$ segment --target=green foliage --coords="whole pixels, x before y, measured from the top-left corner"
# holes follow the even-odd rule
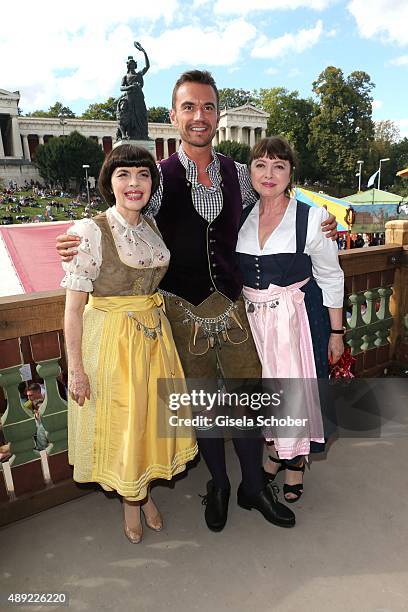
[[[219,107],[221,110],[225,108],[234,108],[242,106],[246,104],[256,104],[255,92],[253,92],[241,89],[229,88],[223,88],[219,90],[219,94],[220,100]]]
[[[314,155],[309,152],[307,145],[310,134],[309,124],[318,111],[318,105],[310,98],[306,99],[300,98],[297,91],[289,91],[281,86],[269,89],[261,89],[258,94],[257,102],[269,116],[267,127],[268,136],[277,135],[283,136],[289,141],[296,151],[300,166],[296,170],[296,178],[313,180],[318,177],[319,173],[314,163]]]
[[[233,141],[228,140],[220,142],[215,148],[216,151],[230,157],[236,161],[242,163],[246,164],[249,158],[250,148],[248,145],[240,143]]]
[[[154,123],[170,123],[170,119],[169,110],[165,107],[159,106],[161,107],[152,107],[148,109],[148,121]]]
[[[40,110],[35,111],[27,114],[26,116],[39,117],[75,118],[75,114],[70,108],[65,106],[60,102],[56,101],[55,104],[49,107],[48,111]]]
[[[398,125],[394,121],[388,120],[381,120],[375,122],[374,127],[374,137],[375,141],[382,142],[386,143],[391,145],[400,141],[400,131]]]
[[[59,138],[55,137],[50,139],[46,145],[40,145],[37,149],[36,158],[35,162],[39,169],[40,173],[43,178],[51,183],[61,183],[65,189],[70,179],[75,179],[78,186],[84,178],[83,164],[89,164],[88,176],[97,177],[104,158],[104,155],[100,147],[94,140],[85,137],[75,131],[68,136]]]
[[[86,109],[82,115],[82,119],[99,120],[116,120],[116,105],[117,101],[114,97],[109,97],[106,102],[90,104],[90,106]]]
[[[315,154],[322,174],[328,180],[339,185],[352,184],[354,179],[357,159],[368,159],[369,145],[374,136],[374,125],[372,119],[372,100],[370,93],[374,86],[367,73],[360,71],[352,72],[346,79],[340,69],[330,66],[325,69],[313,84],[313,90],[319,100],[319,110],[310,122],[310,134],[309,143],[311,151]]]
[[[390,161],[382,166],[391,164],[393,173],[390,190],[391,191],[400,195],[408,198],[408,179],[395,176],[396,172],[408,167],[408,139],[406,136],[405,138],[396,143],[391,146]]]

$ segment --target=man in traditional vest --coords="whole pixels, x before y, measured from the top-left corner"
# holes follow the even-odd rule
[[[247,167],[215,152],[211,145],[219,122],[219,95],[214,79],[208,71],[191,70],[182,74],[174,86],[170,116],[182,139],[179,151],[160,163],[160,186],[150,202],[148,213],[154,216],[163,238],[171,253],[170,266],[160,286],[165,297],[166,309],[186,378],[225,379],[260,379],[261,369],[249,327],[241,294],[242,282],[235,255],[242,206],[257,200],[252,188]],[[295,516],[291,510],[279,502],[273,487],[265,484],[262,468],[263,439],[260,435],[232,438],[243,476],[237,495],[238,504],[247,509],[258,509],[268,522],[287,528],[295,524]],[[224,442],[222,437],[200,437],[199,442],[200,451],[212,476],[207,486],[205,517],[207,525],[212,531],[221,531],[226,525],[230,492],[230,484],[226,468]],[[78,245],[71,237],[62,236],[58,239],[58,251],[66,258],[69,254],[66,249]],[[325,224],[330,237],[337,227],[332,215]]]

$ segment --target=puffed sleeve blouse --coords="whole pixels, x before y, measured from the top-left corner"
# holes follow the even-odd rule
[[[150,227],[143,217],[138,225],[132,225],[127,222],[114,206],[105,211],[120,260],[126,265],[137,269],[167,266],[171,255],[159,235]],[[103,255],[101,247],[101,232],[97,224],[91,219],[86,218],[75,222],[69,229],[66,234],[79,236],[81,240],[78,250],[78,254],[69,262],[62,262],[65,275],[61,283],[62,287],[78,291],[93,292],[93,283],[98,277],[103,259]]]

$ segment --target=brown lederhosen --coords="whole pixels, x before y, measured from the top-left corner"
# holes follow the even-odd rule
[[[261,375],[261,367],[250,329],[242,296],[234,304],[220,293],[214,292],[198,306],[194,306],[185,299],[174,296],[165,295],[165,304],[166,314],[171,324],[173,335],[186,378],[218,378],[220,374],[224,378],[250,378],[259,379]],[[186,313],[186,309],[196,317],[203,319],[214,319],[229,311],[227,330],[218,332],[209,337],[200,325]]]

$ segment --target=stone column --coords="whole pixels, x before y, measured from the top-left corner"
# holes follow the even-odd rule
[[[177,137],[175,141],[176,145],[176,153],[179,149],[180,145],[180,141],[178,137]]]
[[[22,136],[23,140],[23,144],[24,158],[29,161],[31,161],[30,151],[29,147],[28,138],[27,134]]]
[[[261,130],[261,139],[266,138],[266,130],[267,129],[263,128]]]
[[[103,137],[98,136],[98,143],[101,147],[103,150]]]
[[[38,135],[39,141],[39,145],[44,145],[44,139],[43,135]]]
[[[243,131],[241,126],[238,126],[237,129],[237,139],[238,143],[243,143]]]
[[[255,144],[255,131],[253,128],[249,128],[249,146],[252,148]]]
[[[0,158],[5,156],[4,148],[3,143],[2,135],[0,129]]]
[[[225,140],[232,140],[231,135],[231,129],[228,125],[225,129]]]
[[[169,157],[168,141],[167,138],[163,138],[163,158],[166,159]]]
[[[394,347],[393,356],[396,361],[400,363],[406,364],[408,359],[408,220],[393,220],[385,223],[385,244],[388,246],[401,246],[401,252],[396,255],[399,259],[399,264],[396,268],[393,286],[393,293],[390,300],[390,307],[394,317],[394,324],[392,329],[390,338],[392,346]]]
[[[22,148],[17,116],[13,116],[11,119],[12,125],[12,153],[13,157],[19,158],[23,158],[23,152]]]

